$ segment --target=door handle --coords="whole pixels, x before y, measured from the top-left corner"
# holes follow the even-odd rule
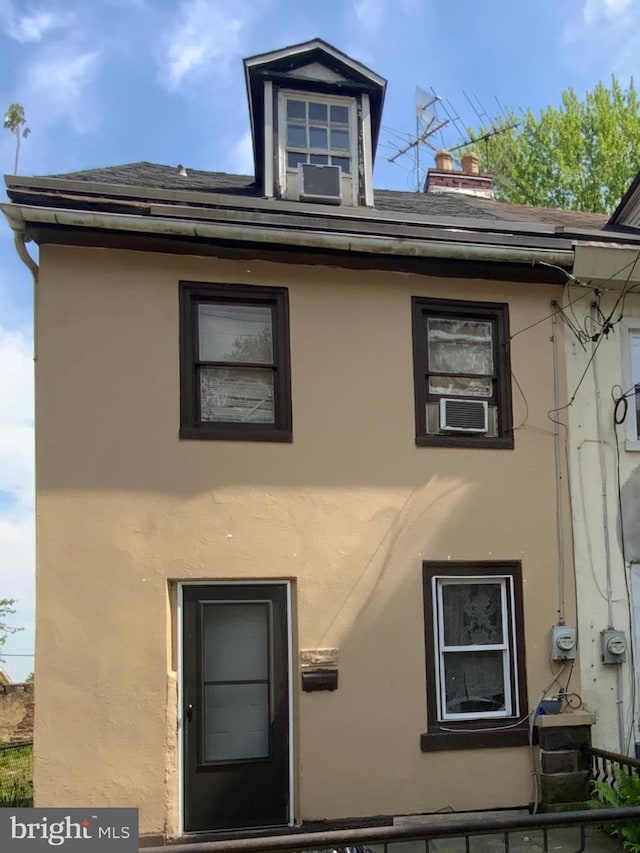
[[[186,707],[185,711],[185,715],[188,722],[192,721],[194,707],[193,704],[188,704]]]

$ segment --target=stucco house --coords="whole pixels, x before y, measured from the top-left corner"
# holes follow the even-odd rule
[[[572,650],[550,652],[551,628],[576,625],[570,504],[559,430],[547,414],[566,402],[565,333],[554,306],[564,301],[579,243],[599,240],[615,247],[627,237],[599,216],[512,206],[496,202],[472,154],[458,171],[443,151],[422,193],[373,191],[372,173],[386,84],[379,75],[324,42],[315,40],[244,61],[256,167],[251,178],[140,162],[48,177],[6,177],[10,202],[2,206],[36,282],[37,598],[35,804],[137,805],[146,840],[200,832],[278,829],[315,821],[386,820],[409,813],[515,807],[531,802],[530,716],[544,695],[582,690],[579,667],[564,666]],[[39,265],[28,254],[29,239],[39,244]]]

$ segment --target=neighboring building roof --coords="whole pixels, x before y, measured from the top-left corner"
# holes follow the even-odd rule
[[[636,232],[640,231],[640,172],[636,177],[627,191],[609,220],[608,226],[612,228],[618,228],[629,229]]]

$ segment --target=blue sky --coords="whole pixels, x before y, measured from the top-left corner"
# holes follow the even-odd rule
[[[466,125],[477,123],[464,94],[471,96],[493,118],[499,107],[540,109],[559,102],[561,91],[571,85],[581,94],[614,73],[625,83],[637,71],[640,52],[640,4],[632,0],[458,0],[454,5],[434,0],[324,0],[320,3],[261,0],[0,0],[0,111],[15,102],[23,104],[32,134],[22,143],[20,174],[51,174],[141,160],[188,167],[251,174],[253,168],[241,58],[320,36],[389,80],[375,174],[378,188],[413,189],[408,158],[395,166],[386,160],[415,128],[415,85],[447,98]],[[7,640],[6,668],[15,680],[32,670],[34,530],[33,465],[32,298],[31,275],[17,258],[8,224],[0,221],[0,597],[18,599],[13,623],[26,629]],[[9,174],[13,169],[15,138],[8,130],[0,130],[0,168]],[[460,137],[450,126],[435,141],[437,146],[458,144]]]

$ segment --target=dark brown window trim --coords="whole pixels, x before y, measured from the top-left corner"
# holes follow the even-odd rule
[[[252,285],[191,282],[181,281],[179,290],[180,308],[180,438],[187,439],[246,441],[292,442],[292,426],[288,294],[287,288]],[[195,368],[197,339],[197,305],[208,301],[225,301],[242,304],[268,305],[272,308],[274,355],[274,398],[275,424],[217,422],[203,422],[198,419],[199,402]]]
[[[425,624],[426,682],[427,704],[427,732],[420,734],[421,751],[519,746],[529,743],[528,707],[526,681],[526,668],[524,641],[524,612],[521,562],[515,561],[423,561],[423,592]],[[432,587],[432,579],[437,575],[464,576],[510,575],[513,579],[513,609],[516,639],[516,653],[513,660],[517,667],[517,673],[512,669],[512,692],[518,697],[519,711],[518,716],[471,720],[437,720],[437,694],[435,650],[433,636],[434,617]]]
[[[509,348],[509,320],[507,303],[482,302],[414,297],[412,299],[412,317],[416,446],[425,446],[508,449],[514,448],[511,391],[511,374]],[[426,320],[432,316],[466,318],[493,321],[495,330],[494,358],[497,374],[496,403],[498,414],[499,434],[495,436],[459,434],[435,434],[427,432],[426,406],[428,401],[427,384],[427,347]]]

